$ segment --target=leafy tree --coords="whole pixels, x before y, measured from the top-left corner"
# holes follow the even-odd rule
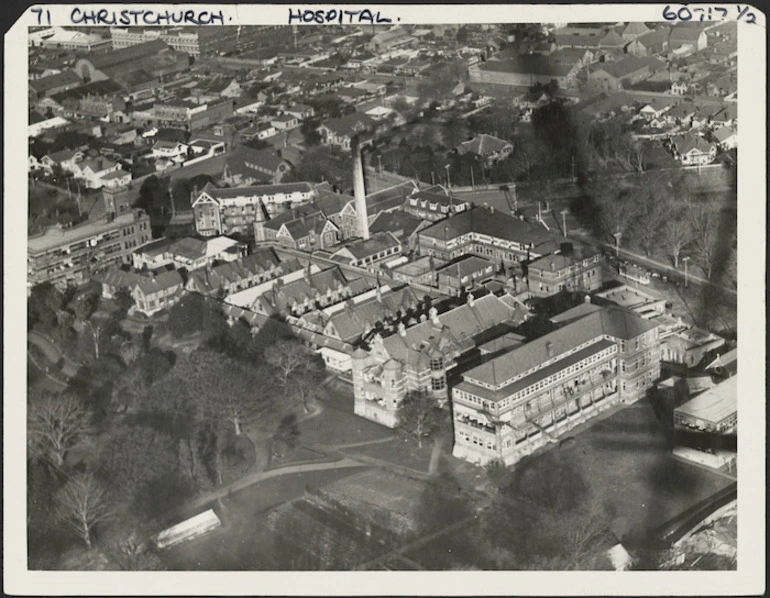
[[[62,395],[45,392],[39,397],[31,398],[28,407],[28,439],[32,454],[43,460],[51,463],[58,468],[63,466],[67,452],[77,445],[89,431],[92,414],[77,397],[71,394]]]
[[[56,327],[63,314],[64,304],[64,298],[62,293],[50,282],[44,282],[34,286],[31,290],[28,300],[29,328],[39,327],[44,332],[49,331]]]
[[[421,449],[423,439],[427,439],[440,428],[443,417],[443,411],[438,405],[435,399],[425,392],[410,392],[402,401],[398,411],[398,429],[400,433],[407,437],[415,438]]]
[[[152,338],[154,330],[153,325],[147,325],[143,328],[141,337],[142,339],[142,347],[145,352],[149,352],[152,347]]]
[[[170,475],[177,467],[176,447],[174,441],[168,434],[148,425],[124,425],[117,426],[107,439],[99,457],[100,474],[114,491],[121,495],[135,497],[143,490],[146,485],[159,478]]]
[[[113,508],[105,490],[92,474],[75,474],[56,494],[55,498],[56,506],[56,516],[59,522],[78,537],[83,540],[89,549],[92,545],[92,532],[96,525],[109,519],[113,513]]]
[[[300,131],[304,140],[304,145],[307,147],[316,146],[321,143],[321,136],[317,129],[322,122],[318,119],[307,119],[301,124]]]
[[[204,304],[205,300],[203,296],[196,293],[186,293],[179,301],[170,308],[167,323],[168,328],[172,335],[178,338],[200,331],[202,327],[204,315],[206,308]]]

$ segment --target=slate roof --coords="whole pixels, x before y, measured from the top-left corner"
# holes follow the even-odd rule
[[[621,37],[616,31],[611,29],[600,41],[598,45],[600,48],[604,47],[613,48],[617,48],[625,46],[628,42]]]
[[[410,286],[405,286],[399,289],[384,293],[379,296],[359,303],[349,304],[343,309],[332,314],[329,318],[330,323],[343,341],[349,342],[358,338],[364,333],[367,324],[373,327],[380,321],[399,310],[405,312],[408,308],[417,304],[421,300]]]
[[[713,136],[719,143],[723,143],[729,138],[736,134],[734,130],[727,126],[723,126],[713,132]]]
[[[317,197],[314,203],[323,214],[330,217],[341,212],[348,203],[356,201],[354,197],[346,194],[336,193],[332,191],[328,183],[323,183],[315,186]]]
[[[391,210],[401,206],[409,195],[418,188],[413,181],[406,181],[396,185],[367,195],[366,198],[367,211],[370,216],[382,211]]]
[[[517,312],[499,298],[490,294],[475,300],[473,307],[467,303],[437,316],[438,324],[430,319],[405,329],[404,334],[396,333],[383,339],[383,346],[390,357],[404,364],[416,365],[424,362],[426,349],[432,346],[450,345],[462,351],[476,345],[475,339],[493,327],[514,318]]]
[[[250,165],[255,165],[270,172],[275,172],[285,160],[279,156],[273,148],[256,149],[243,145],[239,145],[235,150],[228,154],[225,159],[228,167],[233,174],[247,174],[259,177],[266,177],[266,173],[255,169]]]
[[[703,32],[702,27],[689,27],[673,26],[670,32],[669,39],[669,43],[695,43]]]
[[[369,239],[356,241],[340,250],[341,252],[348,251],[355,259],[360,260],[400,245],[399,241],[390,231],[373,234]]]
[[[562,355],[576,347],[605,335],[621,340],[630,340],[656,328],[655,324],[629,311],[615,308],[605,308],[598,311],[594,311],[562,327],[468,371],[463,376],[466,381],[483,383],[499,390],[504,386],[510,384],[513,379],[537,367],[544,362]],[[508,389],[499,398],[510,393]],[[553,357],[549,357],[549,346]],[[558,368],[564,367],[562,362]]]
[[[635,41],[641,44],[646,48],[659,45],[668,41],[670,33],[670,28],[666,25],[654,30],[639,36]]]
[[[556,241],[557,237],[541,225],[519,219],[499,211],[492,211],[484,207],[476,206],[467,211],[461,212],[434,224],[420,231],[421,236],[430,237],[438,239],[450,239],[473,232],[524,244],[534,243],[535,248],[543,244]]]
[[[485,259],[480,257],[471,255],[467,256],[456,262],[446,265],[436,270],[437,274],[441,275],[452,276],[458,278],[471,275],[487,268],[493,264]]]
[[[139,276],[136,281],[136,284],[144,295],[149,295],[175,287],[183,285],[183,281],[181,276],[177,270],[170,270],[151,276]]]
[[[369,229],[371,234],[386,232],[390,232],[404,244],[423,222],[421,219],[402,211],[393,211],[391,212],[382,212],[378,214],[374,221],[370,224]]]

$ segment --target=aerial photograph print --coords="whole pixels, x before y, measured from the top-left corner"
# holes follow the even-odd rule
[[[84,7],[78,24],[25,26],[28,122],[26,298],[26,443],[26,565],[29,571],[503,572],[738,571],[738,21],[729,19],[585,22],[562,10],[563,22],[419,24],[381,21],[274,24],[194,24],[156,5],[155,22],[91,17]]]

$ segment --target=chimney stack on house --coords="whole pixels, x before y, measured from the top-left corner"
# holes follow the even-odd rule
[[[370,238],[364,179],[363,164],[359,139],[356,135],[352,141],[351,146],[354,165],[354,192],[356,211],[359,224],[359,231],[363,239],[366,240]]]

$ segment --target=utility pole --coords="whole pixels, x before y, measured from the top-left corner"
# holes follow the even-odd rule
[[[512,192],[513,205],[514,213],[518,211],[517,195],[516,190],[516,185],[514,182],[512,185]]]
[[[381,154],[378,154],[377,158],[378,160],[379,171],[379,175],[382,176],[382,162],[381,158],[382,158]]]
[[[691,257],[687,256],[682,258],[682,262],[684,263],[685,279],[685,288],[689,287],[688,286],[688,262],[690,258]]]
[[[77,202],[78,212],[79,216],[82,216],[81,205],[81,197],[79,183],[76,183],[78,191],[76,200]]]
[[[474,171],[473,166],[472,165],[470,168],[472,186],[472,190],[476,191],[475,190]]]
[[[450,167],[450,164],[445,164],[445,168],[447,175],[447,188],[448,192],[450,191],[451,187],[450,175],[449,171]]]
[[[561,211],[561,212],[563,224],[563,235],[566,239],[567,233],[566,216],[569,210],[565,209]]]

